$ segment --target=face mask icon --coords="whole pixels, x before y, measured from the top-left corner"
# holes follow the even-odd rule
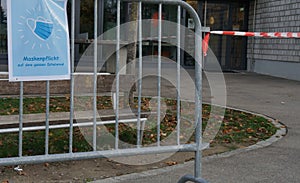
[[[49,38],[52,32],[53,28],[53,22],[49,21],[42,17],[38,17],[36,20],[31,18],[28,18],[27,20],[27,24],[30,29],[39,39],[46,40]]]

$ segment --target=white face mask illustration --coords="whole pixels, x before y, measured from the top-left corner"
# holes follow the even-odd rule
[[[35,35],[40,39],[45,41],[46,40],[49,38],[52,32],[53,28],[53,22],[49,21],[42,17],[39,17],[35,20],[31,18],[28,18],[27,20],[27,24],[29,28],[30,28],[34,35]]]

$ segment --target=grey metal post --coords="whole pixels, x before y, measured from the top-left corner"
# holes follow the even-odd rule
[[[195,98],[195,104],[196,119],[195,117],[196,123],[196,130],[195,134],[197,150],[195,154],[195,177],[200,179],[201,175],[201,163],[202,153],[201,149],[202,141],[202,55],[202,51],[201,36],[202,34],[200,21],[196,23],[195,32],[196,30],[195,37],[195,61],[196,59],[195,66],[195,85],[196,89]]]
[[[69,137],[69,153],[72,153],[73,151],[73,130],[74,112],[74,74],[75,68],[74,64],[75,60],[75,0],[72,0],[71,15],[71,76],[70,97],[70,118]]]
[[[180,69],[181,67],[180,63],[181,55],[181,51],[180,47],[181,41],[181,30],[180,32],[181,24],[181,8],[182,7],[178,6],[177,13],[177,144],[180,145],[180,137],[181,113],[181,108],[180,103],[181,103],[180,99],[181,91],[181,81],[180,83],[181,75]]]
[[[94,74],[93,93],[93,150],[96,151],[97,149],[97,69],[98,47],[98,38],[97,40],[98,34],[98,0],[95,0],[94,3]]]
[[[161,109],[161,50],[162,32],[162,5],[160,2],[159,7],[158,25],[158,76],[157,80],[158,83],[157,88],[158,86],[157,93],[158,97],[157,98],[158,102],[157,100],[157,145],[160,146],[160,128],[161,120],[160,116],[161,111],[160,107]]]
[[[120,56],[120,15],[121,17],[120,8],[121,8],[120,4],[120,0],[117,0],[117,28],[116,33],[117,37],[116,52],[116,109],[115,107],[116,113],[115,111],[116,115],[115,134],[115,149],[119,149],[119,127],[118,129],[119,123],[119,94],[120,78],[120,74],[119,70],[120,70],[119,66]]]
[[[46,117],[45,124],[45,154],[48,155],[49,153],[49,120],[50,104],[50,81],[48,81],[50,80],[46,81],[46,114],[45,119]]]
[[[23,138],[22,140],[23,134],[23,92],[24,84],[22,80],[20,83],[20,90],[19,107],[19,150],[18,154],[19,152],[19,157],[22,157],[23,145]]]
[[[142,143],[141,122],[141,106],[142,88],[142,63],[143,65],[142,50],[143,46],[142,45],[142,2],[139,2],[138,9],[138,28],[139,34],[138,32],[139,50],[139,59],[138,78],[138,114],[137,133],[137,145],[138,149],[141,145]]]

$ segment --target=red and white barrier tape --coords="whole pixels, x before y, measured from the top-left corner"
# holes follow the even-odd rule
[[[210,31],[210,32],[206,34],[202,42],[202,48],[204,56],[206,56],[207,55],[209,39],[210,39],[210,34],[224,35],[237,36],[255,37],[268,38],[300,38],[300,32],[296,33],[292,32],[270,32],[272,33],[264,32],[248,32],[230,31]]]
[[[300,31],[299,33],[287,32],[270,32],[272,33],[264,32],[247,32],[229,31],[212,31],[209,33],[213,34],[224,35],[239,36],[256,37],[273,38],[300,38]]]

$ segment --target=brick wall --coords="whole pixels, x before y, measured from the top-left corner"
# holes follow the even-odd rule
[[[259,32],[300,32],[300,4],[299,0],[257,0],[256,15],[254,31]],[[287,62],[300,63],[300,39],[277,39],[255,38],[248,38],[248,52],[247,56],[248,60],[253,61],[280,61]],[[254,13],[253,9],[254,5],[254,0],[252,0],[250,4],[249,25],[249,31],[253,31],[253,21]]]

